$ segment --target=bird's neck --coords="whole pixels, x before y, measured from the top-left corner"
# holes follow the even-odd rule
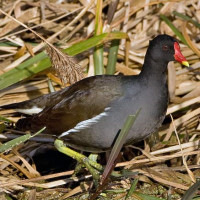
[[[155,77],[157,79],[161,78],[165,78],[166,76],[166,74],[168,62],[161,60],[155,60],[149,55],[148,54],[145,58],[145,60],[140,75],[146,77],[152,77],[150,78]]]

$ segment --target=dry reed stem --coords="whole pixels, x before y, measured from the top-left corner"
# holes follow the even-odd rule
[[[184,156],[183,153],[182,146],[180,142],[180,141],[176,128],[172,115],[170,113],[170,115],[172,122],[175,132],[178,142],[179,145],[181,150],[183,163],[192,181],[195,183],[196,181],[193,174],[190,169],[189,169]]]

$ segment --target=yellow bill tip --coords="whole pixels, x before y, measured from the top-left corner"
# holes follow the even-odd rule
[[[189,63],[186,61],[182,61],[182,65],[189,67]]]

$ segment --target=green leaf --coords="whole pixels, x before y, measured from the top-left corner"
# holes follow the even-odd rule
[[[127,39],[128,37],[127,33],[119,32],[113,32],[109,33],[104,33],[100,35],[96,36],[93,37],[75,44],[72,46],[62,51],[65,53],[69,54],[71,56],[77,55],[77,54],[85,51],[96,46],[103,44],[111,40],[118,39]]]
[[[0,121],[9,122],[13,122],[13,121],[1,116],[0,117]]]
[[[7,42],[2,42],[1,41],[0,46],[11,47],[19,47],[19,45],[15,43],[9,41]]]
[[[6,129],[6,125],[3,123],[1,124],[0,125],[0,133],[1,133]]]
[[[183,196],[181,200],[192,200],[193,196],[194,197],[196,190],[200,188],[200,181],[198,181],[192,185],[186,192]]]
[[[9,195],[5,195],[6,200],[12,200],[12,199]]]
[[[161,14],[160,16],[165,23],[170,27],[175,34],[183,43],[187,45],[187,43],[181,32],[179,32],[179,31],[173,24],[166,16]]]
[[[103,174],[102,177],[102,182],[104,182],[104,181],[111,172],[113,165],[115,161],[118,156],[121,149],[130,130],[136,119],[140,112],[140,110],[138,110],[135,115],[129,115],[126,120],[124,124],[122,129],[119,134],[109,157],[108,161]]]
[[[125,200],[126,200],[131,197],[136,188],[138,181],[138,179],[135,179],[132,183],[131,187],[126,196]]]
[[[1,145],[0,146],[0,153],[4,152],[22,143],[26,141],[32,137],[36,136],[37,135],[43,131],[46,127],[45,127],[32,136],[31,134],[27,134],[14,139]]]
[[[94,53],[94,63],[95,71],[95,75],[100,75],[104,74],[104,70],[103,59],[103,45],[99,45],[101,46],[96,47]]]
[[[115,73],[116,67],[117,57],[119,46],[119,40],[112,40],[111,45],[109,51],[108,61],[106,69],[106,74],[114,75],[113,74]]]
[[[7,75],[5,78],[1,79],[0,80],[0,90],[5,88],[13,84],[23,80],[36,74],[39,72],[44,70],[51,66],[51,62],[50,62],[49,58],[45,58],[36,64],[31,65],[23,69],[18,70],[14,73]]]
[[[43,52],[29,59],[15,68],[1,75],[0,76],[0,90],[1,90],[18,82],[25,79],[30,77],[50,67],[51,65],[50,59],[47,56],[47,55]],[[63,52],[67,53],[68,55],[73,56],[77,54],[85,51],[93,47],[104,43],[114,39],[124,39],[128,37],[126,33],[116,32],[112,32],[114,33],[105,33],[88,39],[84,41],[78,43],[64,50]]]
[[[36,55],[37,56],[32,57],[26,61],[22,63],[13,69],[1,75],[0,74],[0,79],[3,79],[12,74],[14,74],[25,68],[35,64],[37,65],[36,63],[44,59],[45,58],[47,58],[47,54],[46,54],[43,52],[40,53]]]
[[[95,47],[94,52],[94,63],[95,75],[100,75],[104,74],[103,56],[103,45],[98,45],[100,46]],[[95,28],[94,32],[95,36],[102,34],[103,27],[102,26],[102,12],[103,0],[97,0],[96,7],[95,24]]]
[[[197,27],[200,29],[200,24],[199,23],[188,16],[182,14],[178,12],[174,11],[173,14],[181,18],[185,21],[191,22],[192,23]]]
[[[14,139],[1,145],[0,148],[0,153],[4,152],[24,142],[28,140],[31,136],[31,134],[28,134],[24,135],[20,137]]]
[[[192,199],[193,200],[200,200],[200,196],[197,196]]]
[[[135,176],[139,174],[139,171],[134,171],[134,172],[128,169],[122,169],[121,172],[121,176],[126,177],[131,177]]]

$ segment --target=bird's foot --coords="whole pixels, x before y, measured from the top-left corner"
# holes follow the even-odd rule
[[[81,169],[85,167],[86,166],[81,163],[77,163],[76,167],[75,167],[73,176],[76,176],[81,170]],[[87,162],[91,161],[89,162],[93,161],[96,163],[94,164],[98,164],[96,162],[98,155],[96,154],[90,154],[88,158],[89,161]],[[98,174],[98,171],[97,172]]]
[[[76,174],[79,171],[83,164],[86,167],[93,177],[95,185],[96,187],[98,184],[100,179],[99,172],[102,171],[103,171],[103,167],[99,164],[97,163],[85,156],[67,147],[66,146],[62,140],[60,140],[56,139],[54,143],[54,144],[58,151],[59,151],[78,161],[79,165],[76,167],[75,172]]]

